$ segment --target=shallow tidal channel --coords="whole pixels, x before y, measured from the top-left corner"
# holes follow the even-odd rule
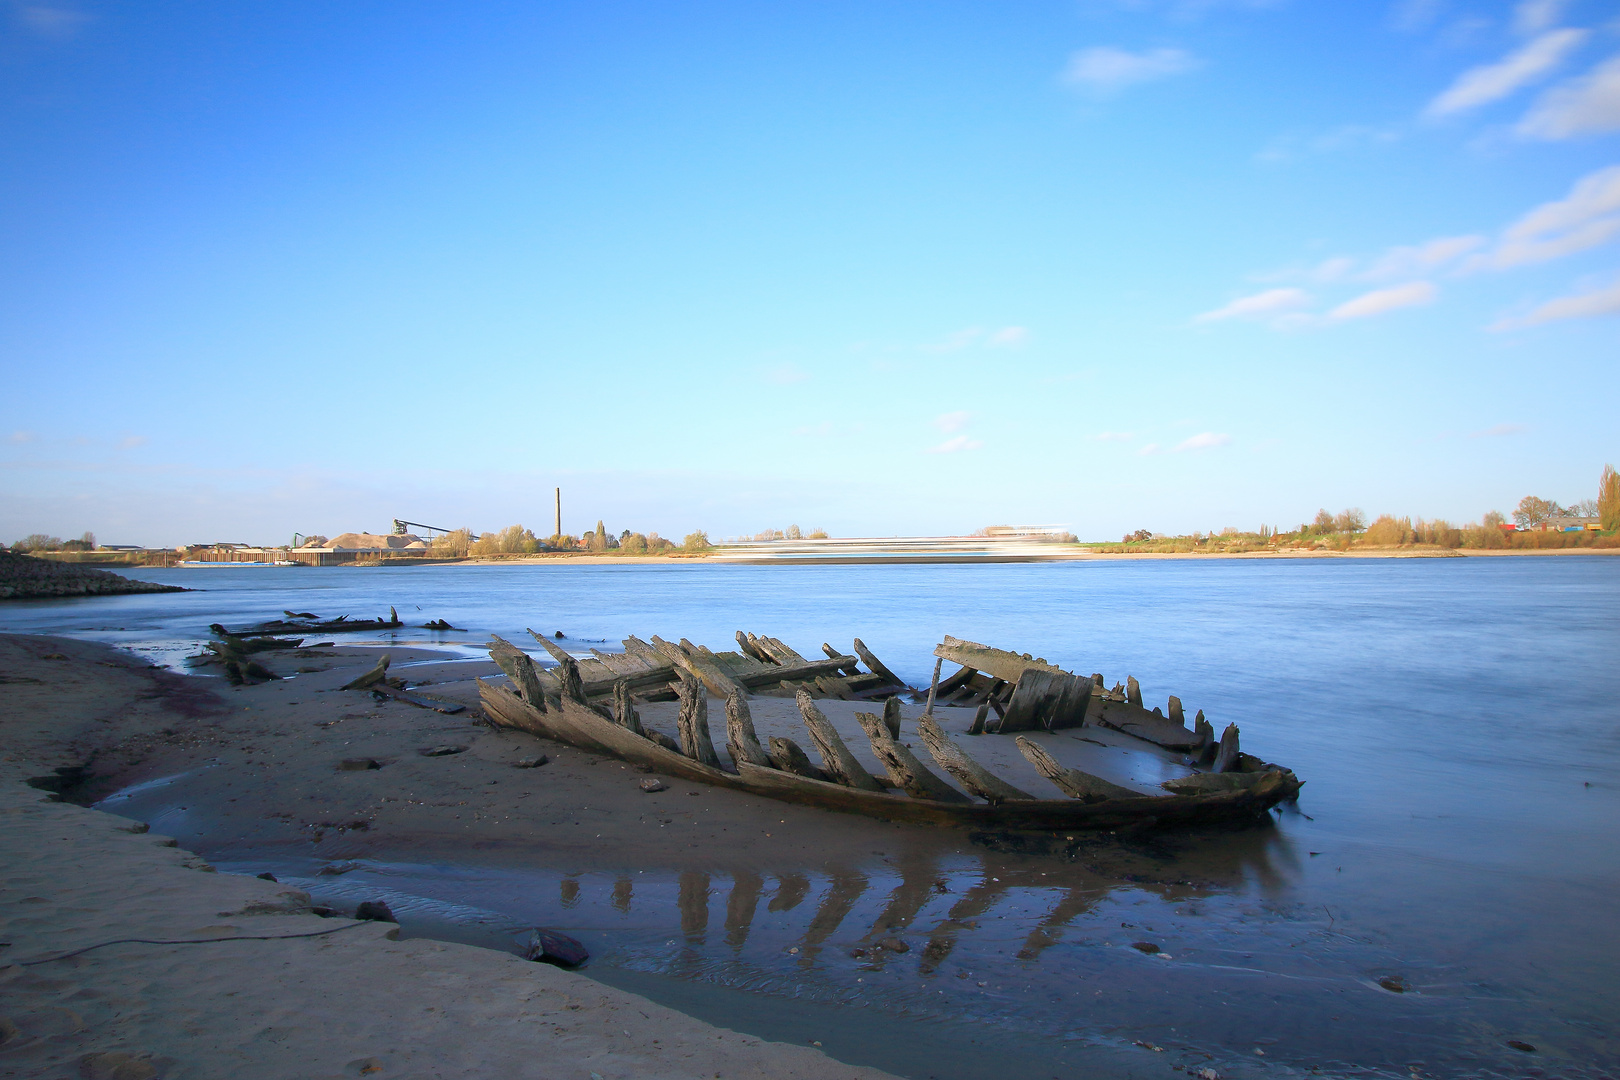
[[[933,644],[945,633],[1036,653],[1068,669],[1140,678],[1150,705],[1174,692],[1217,724],[1239,723],[1246,748],[1290,767],[1307,783],[1298,803],[1252,827],[1187,834],[979,834],[909,829],[862,857],[742,871],[670,860],[656,867],[548,858],[543,838],[524,854],[429,863],[374,857],[341,867],[247,844],[203,852],[223,869],[274,873],[335,902],[386,898],[408,932],[507,948],[524,926],[547,925],[581,938],[594,954],[586,973],[723,1025],[768,1037],[818,1043],[836,1057],[913,1077],[1164,1076],[1211,1067],[1226,1075],[1608,1076],[1620,1069],[1620,922],[1612,914],[1620,886],[1620,620],[1620,558],[1566,556],[1494,559],[1103,563],[928,567],[545,566],[144,572],[203,592],[5,606],[0,629],[92,637],[161,656],[201,640],[210,621],[249,622],[291,609],[366,616],[391,605],[472,629],[462,636],[410,631],[380,639],[470,652],[488,631],[519,641],[525,625],[599,643],[655,633],[723,648],[738,627],[776,635],[805,652],[858,635],[905,679],[926,683]],[[164,826],[184,783],[131,792],[111,809]]]

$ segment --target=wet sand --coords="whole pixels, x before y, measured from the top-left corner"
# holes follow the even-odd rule
[[[319,917],[303,891],[249,876],[214,872],[208,862],[127,818],[46,800],[46,793],[22,783],[91,762],[92,788],[183,765],[233,772],[232,823],[268,813],[272,831],[296,820],[303,844],[325,830],[323,809],[286,818],[257,800],[244,774],[221,761],[237,754],[251,761],[272,732],[260,694],[216,695],[211,687],[140,666],[104,648],[59,639],[0,637],[0,671],[5,679],[0,780],[0,1075],[73,1075],[138,1080],[154,1077],[544,1076],[548,1077],[711,1076],[881,1079],[883,1073],[839,1064],[813,1047],[777,1044],[718,1028],[585,977],[488,949],[428,940],[400,940],[393,924]],[[443,835],[456,836],[460,811],[439,805],[423,812]],[[341,730],[312,750],[324,771]],[[446,733],[431,725],[403,737],[407,743]],[[344,702],[332,701],[333,728],[340,728]],[[331,830],[341,837],[352,830],[356,815]],[[279,757],[272,767],[287,769],[303,764]]]

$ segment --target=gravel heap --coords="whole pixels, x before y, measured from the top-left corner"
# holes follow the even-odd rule
[[[0,599],[13,599],[189,591],[180,587],[133,580],[110,572],[36,558],[32,556],[0,550]]]

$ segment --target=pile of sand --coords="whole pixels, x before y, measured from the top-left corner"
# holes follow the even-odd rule
[[[340,535],[329,541],[327,546],[334,549],[351,550],[391,549],[396,550],[425,550],[429,545],[419,537],[413,534],[392,534],[386,535],[349,532]]]

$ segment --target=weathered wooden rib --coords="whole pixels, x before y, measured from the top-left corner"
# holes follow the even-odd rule
[[[1033,796],[1007,783],[988,771],[951,740],[928,713],[917,719],[918,731],[926,747],[939,765],[947,770],[972,793],[994,804],[1012,800],[1033,800]]]
[[[1164,717],[1127,702],[1107,698],[1094,716],[1097,723],[1152,742],[1169,750],[1187,751],[1201,745],[1202,739],[1200,735]]]
[[[1024,736],[1016,736],[1016,743],[1023,756],[1047,779],[1069,796],[1089,802],[1098,802],[1109,799],[1139,797],[1141,793],[1115,784],[1080,770],[1065,767],[1058,762],[1041,746]]]
[[[966,803],[970,800],[933,774],[911,753],[910,749],[891,735],[885,721],[870,713],[857,713],[856,718],[868,736],[873,752],[883,764],[894,787],[900,788],[913,798],[930,799],[952,803]]]
[[[883,664],[859,638],[855,638],[852,643],[856,654],[861,661],[865,663],[869,671],[881,676],[891,684],[900,687],[908,685]]]
[[[866,771],[848,749],[834,727],[821,712],[808,692],[800,691],[797,696],[797,703],[809,735],[821,753],[823,770],[839,783],[855,788],[882,792],[883,786]]]
[[[392,606],[387,619],[352,620],[345,616],[336,619],[308,622],[300,620],[274,620],[234,630],[219,629],[225,635],[236,637],[262,637],[287,633],[324,634],[400,628],[404,625]]]
[[[829,780],[827,774],[813,764],[806,753],[793,740],[778,736],[771,736],[769,740],[770,750],[769,755],[770,763],[779,770],[796,775],[821,781]],[[738,768],[740,773],[744,765],[739,764]]]
[[[492,635],[493,646],[489,652],[490,656],[514,684],[525,701],[544,714],[547,707],[546,691],[541,681],[540,675],[531,658],[527,653],[496,635]]]
[[[883,724],[891,740],[898,740],[900,736],[901,725],[903,720],[900,702],[898,697],[891,697],[886,700],[882,717]]]
[[[1260,781],[1267,773],[1263,771],[1251,772],[1201,773],[1165,781],[1160,786],[1165,789],[1180,794],[1205,794],[1213,792],[1247,789]]]
[[[340,687],[341,690],[348,690],[363,689],[383,682],[390,663],[390,655],[385,652],[379,659],[374,668]]]
[[[558,646],[550,639],[530,629],[527,631],[541,644],[558,664],[552,675],[558,680],[560,697],[583,704],[587,702],[587,697],[577,661],[570,653]]]
[[[750,689],[773,686],[782,681],[800,681],[839,671],[847,662],[854,661],[854,657],[838,657],[819,661],[808,661],[792,667],[769,667],[764,670],[741,675],[735,678],[736,682]]]
[[[454,715],[465,711],[466,705],[431,696],[419,694],[407,689],[397,689],[385,681],[380,681],[367,687],[371,691],[412,705],[448,715]]]
[[[1297,791],[1300,782],[1284,771],[1262,773],[1251,788],[1205,795],[1142,796],[1089,804],[1076,800],[1009,799],[996,804],[944,802],[852,788],[746,762],[738,762],[738,775],[703,765],[605,719],[587,707],[566,700],[544,715],[526,704],[515,692],[480,679],[476,682],[486,714],[492,723],[525,731],[652,768],[667,775],[786,801],[904,823],[1030,829],[1114,829],[1151,820],[1158,826],[1188,825],[1256,816]]]
[[[613,716],[616,723],[639,736],[646,734],[632,700],[629,678],[623,678],[614,684],[613,695]]]
[[[846,660],[844,656],[836,651],[829,643],[824,642],[821,647],[825,655],[831,659]],[[852,661],[843,665],[839,670],[846,676],[854,676],[859,674],[859,664]],[[872,672],[876,673],[878,669],[874,668]]]
[[[1240,755],[1238,726],[1234,723],[1229,723],[1221,736],[1212,771],[1216,773],[1226,773],[1238,768]]]
[[[726,698],[725,709],[727,721],[728,746],[733,762],[745,761],[764,767],[770,765],[771,760],[759,743],[747,702],[740,691]]]
[[[682,751],[688,757],[706,766],[719,768],[719,758],[713,746],[707,718],[707,696],[701,683],[695,678],[688,676],[681,679],[677,688],[680,704],[677,725]]]
[[[650,644],[677,668],[698,680],[712,693],[723,699],[741,688],[713,662],[702,656],[654,635]]]

